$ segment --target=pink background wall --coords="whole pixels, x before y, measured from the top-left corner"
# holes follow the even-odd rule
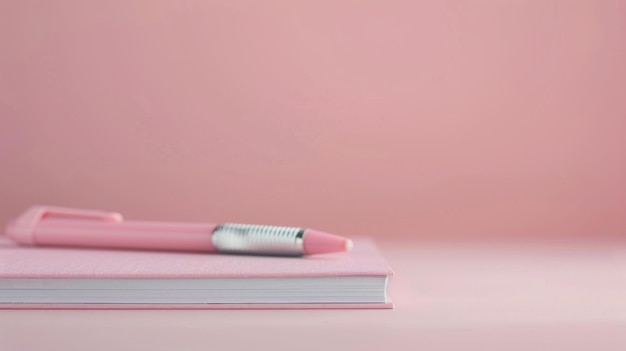
[[[221,220],[303,225],[350,235],[405,236],[626,235],[626,1],[517,0],[447,1],[242,1],[137,0],[109,1],[7,1],[0,3],[0,224],[35,202],[116,210],[131,218],[157,218],[167,220]]]

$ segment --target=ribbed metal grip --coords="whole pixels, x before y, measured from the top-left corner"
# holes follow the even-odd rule
[[[304,254],[303,241],[303,236],[306,229],[294,227],[227,223],[217,226],[212,235],[212,242],[214,246],[219,252],[234,253],[246,253],[276,255],[298,256]]]

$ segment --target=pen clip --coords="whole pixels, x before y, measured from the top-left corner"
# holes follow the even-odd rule
[[[34,244],[34,231],[40,221],[46,218],[61,218],[84,219],[90,219],[111,222],[122,222],[123,218],[121,214],[114,212],[109,212],[97,210],[77,209],[63,207],[43,206],[33,206],[27,210],[15,220],[8,225],[6,231],[7,235],[20,243],[30,244]]]

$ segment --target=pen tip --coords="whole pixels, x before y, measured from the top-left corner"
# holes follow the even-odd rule
[[[350,251],[353,245],[352,241],[343,237],[309,229],[306,232],[303,239],[304,243],[304,251],[307,255]]]

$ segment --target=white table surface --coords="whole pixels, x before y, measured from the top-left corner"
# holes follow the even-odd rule
[[[327,348],[365,350],[486,350],[626,350],[626,244],[614,242],[594,243],[562,243],[472,244],[471,243],[415,242],[383,242],[379,244],[396,273],[391,282],[390,294],[397,306],[392,310],[53,310],[0,310],[0,350],[169,350],[262,349],[318,350]]]

